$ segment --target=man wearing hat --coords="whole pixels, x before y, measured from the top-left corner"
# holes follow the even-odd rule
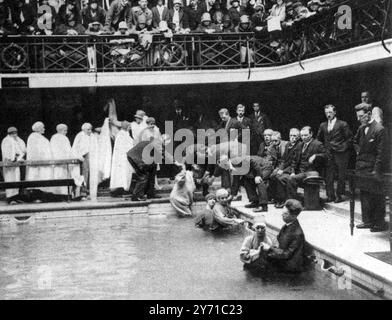
[[[205,11],[205,7],[204,3],[201,3],[197,0],[190,0],[190,3],[185,9],[186,14],[188,22],[188,26],[191,31],[196,30],[199,25],[200,24],[202,15]]]
[[[2,141],[1,146],[2,156],[3,162],[9,162],[22,161],[26,154],[26,145],[23,140],[18,137],[18,133],[17,128],[13,127],[9,127],[7,131],[7,135]],[[20,181],[20,167],[3,167],[3,177],[5,182],[13,182]],[[19,193],[19,189],[6,189],[6,194],[7,202],[11,204],[16,203],[16,198]]]
[[[88,6],[82,10],[82,20],[83,26],[87,29],[91,23],[96,22],[103,26],[105,23],[105,18],[106,14],[104,9],[100,6],[98,4],[99,0],[89,0],[88,2]]]
[[[226,14],[223,16],[222,23],[222,28],[221,32],[224,33],[231,33],[235,31],[234,27],[232,23],[230,15]]]
[[[268,236],[266,232],[266,225],[264,216],[255,216],[253,222],[251,229],[254,233],[251,235],[246,237],[243,242],[242,246],[240,250],[240,259],[244,264],[244,269],[250,269],[256,271],[263,271],[267,264],[267,253],[270,248],[273,244],[272,240]]]
[[[235,27],[239,25],[241,16],[246,15],[246,11],[245,7],[241,6],[239,0],[230,0],[230,2],[231,8],[229,8],[228,13],[230,17],[232,22]]]
[[[327,157],[325,148],[321,142],[313,138],[313,133],[311,127],[306,126],[302,128],[301,133],[302,142],[298,147],[299,151],[295,161],[294,167],[295,173],[291,174],[287,182],[286,188],[288,197],[293,199],[297,197],[297,188],[299,184],[303,183],[305,179],[309,177],[309,172],[314,172],[319,174],[325,163]]]
[[[298,200],[290,199],[285,202],[282,214],[282,218],[285,223],[281,229],[277,237],[278,245],[268,248],[268,245],[264,245],[263,248],[268,251],[268,261],[275,267],[282,271],[289,272],[299,272],[303,271],[305,254],[305,236],[297,218],[303,209],[301,204]]]

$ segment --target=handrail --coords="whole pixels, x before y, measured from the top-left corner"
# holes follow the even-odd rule
[[[61,165],[80,164],[82,160],[76,159],[60,159],[56,160],[35,160],[15,161],[0,161],[0,167],[14,167],[33,166],[42,166]]]
[[[152,42],[147,51],[139,42],[137,35],[121,36],[116,35],[38,36],[27,36],[9,35],[0,39],[0,73],[105,72],[177,70],[190,70],[243,68],[262,67],[281,65],[302,61],[306,59],[386,39],[392,37],[391,19],[390,0],[344,0],[324,14],[318,14],[296,23],[291,27],[284,27],[281,36],[281,44],[278,48],[270,46],[271,40],[269,33],[227,33],[205,34],[196,33],[176,34],[170,40],[159,34],[152,35]],[[352,30],[340,30],[335,15],[337,8],[346,3],[353,9]],[[119,44],[112,40],[135,38],[135,42]]]

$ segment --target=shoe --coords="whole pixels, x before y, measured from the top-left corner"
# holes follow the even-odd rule
[[[259,206],[259,204],[255,202],[253,202],[244,206],[246,208],[258,208]]]
[[[253,212],[268,212],[268,208],[267,205],[262,205],[261,207],[254,209],[253,208]]]
[[[285,203],[283,202],[279,202],[281,203],[276,203],[275,205],[275,209],[276,208],[280,209],[283,208]]]
[[[162,197],[158,195],[154,195],[152,196],[147,196],[147,199],[158,199],[162,198]]]
[[[147,197],[145,196],[141,197],[133,197],[132,196],[131,201],[146,201],[147,199]]]
[[[363,223],[355,226],[357,227],[355,228],[360,229],[371,229],[373,226],[373,224],[369,223]]]
[[[381,232],[389,230],[389,226],[388,228],[387,224],[382,224],[384,225],[375,225],[369,230],[374,233],[375,232]]]
[[[340,196],[338,196],[334,201],[334,203],[340,203],[346,201]]]
[[[334,202],[337,200],[333,198],[327,198],[325,202],[325,203],[329,203]]]

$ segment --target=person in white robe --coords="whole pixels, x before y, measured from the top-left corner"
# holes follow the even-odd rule
[[[134,115],[135,120],[131,122],[131,133],[135,143],[135,145],[141,141],[140,136],[141,132],[145,129],[146,129],[148,125],[147,125],[146,121],[148,118],[143,110],[137,110],[135,116]]]
[[[91,160],[90,153],[94,147],[94,142],[95,138],[92,132],[92,125],[89,123],[84,123],[81,128],[82,130],[76,136],[73,143],[72,147],[72,151],[78,158],[83,159],[82,168],[82,175],[84,178],[84,184],[86,189],[85,192],[89,194],[90,178],[90,162]]]
[[[26,152],[26,145],[22,139],[18,137],[18,133],[17,128],[13,127],[9,127],[7,131],[7,135],[2,141],[1,146],[2,154],[2,158],[3,162],[10,162],[21,161],[24,159]],[[3,172],[4,182],[13,182],[20,181],[20,167],[4,167]],[[19,189],[6,189],[6,194],[7,202],[11,204],[17,203],[14,199],[19,193]]]
[[[48,139],[43,135],[45,132],[45,127],[42,122],[38,121],[32,127],[33,132],[29,136],[27,142],[27,155],[26,159],[31,161],[46,160],[53,160],[52,155],[50,143]],[[30,181],[33,180],[53,180],[53,165],[47,166],[26,166],[26,180]],[[39,190],[46,192],[52,192],[53,189],[50,187],[40,187]]]
[[[170,194],[170,202],[172,206],[180,217],[188,217],[192,216],[193,195],[196,188],[193,177],[192,171],[186,170],[184,166],[183,169],[180,173],[176,175],[175,180],[174,186]]]
[[[126,121],[123,121],[121,130],[117,134],[115,141],[113,153],[111,172],[110,187],[113,196],[118,196],[122,195],[124,191],[129,191],[134,170],[127,158],[127,152],[134,147],[134,142],[129,133],[130,127],[130,122]]]
[[[78,158],[74,153],[71,146],[70,142],[67,136],[68,130],[67,125],[63,124],[58,124],[56,128],[57,133],[52,136],[50,140],[51,147],[53,159],[56,160],[76,159]],[[75,192],[75,196],[78,196],[80,187],[84,179],[80,175],[80,165],[74,165],[66,165],[55,165],[54,168],[54,179],[66,179],[73,178],[77,187]],[[53,187],[53,193],[67,195],[68,191],[66,186]],[[83,157],[79,157],[79,160],[83,161]]]

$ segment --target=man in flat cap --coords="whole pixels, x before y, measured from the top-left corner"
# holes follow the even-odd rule
[[[21,161],[24,159],[26,152],[26,145],[23,140],[18,137],[18,133],[17,128],[13,127],[9,127],[7,131],[7,135],[2,141],[1,147],[2,153],[2,158],[4,162],[11,161],[9,162]],[[3,172],[4,182],[11,182],[20,181],[20,167],[4,167]],[[16,198],[19,193],[19,189],[6,189],[6,194],[7,202],[11,204],[17,203]]]

